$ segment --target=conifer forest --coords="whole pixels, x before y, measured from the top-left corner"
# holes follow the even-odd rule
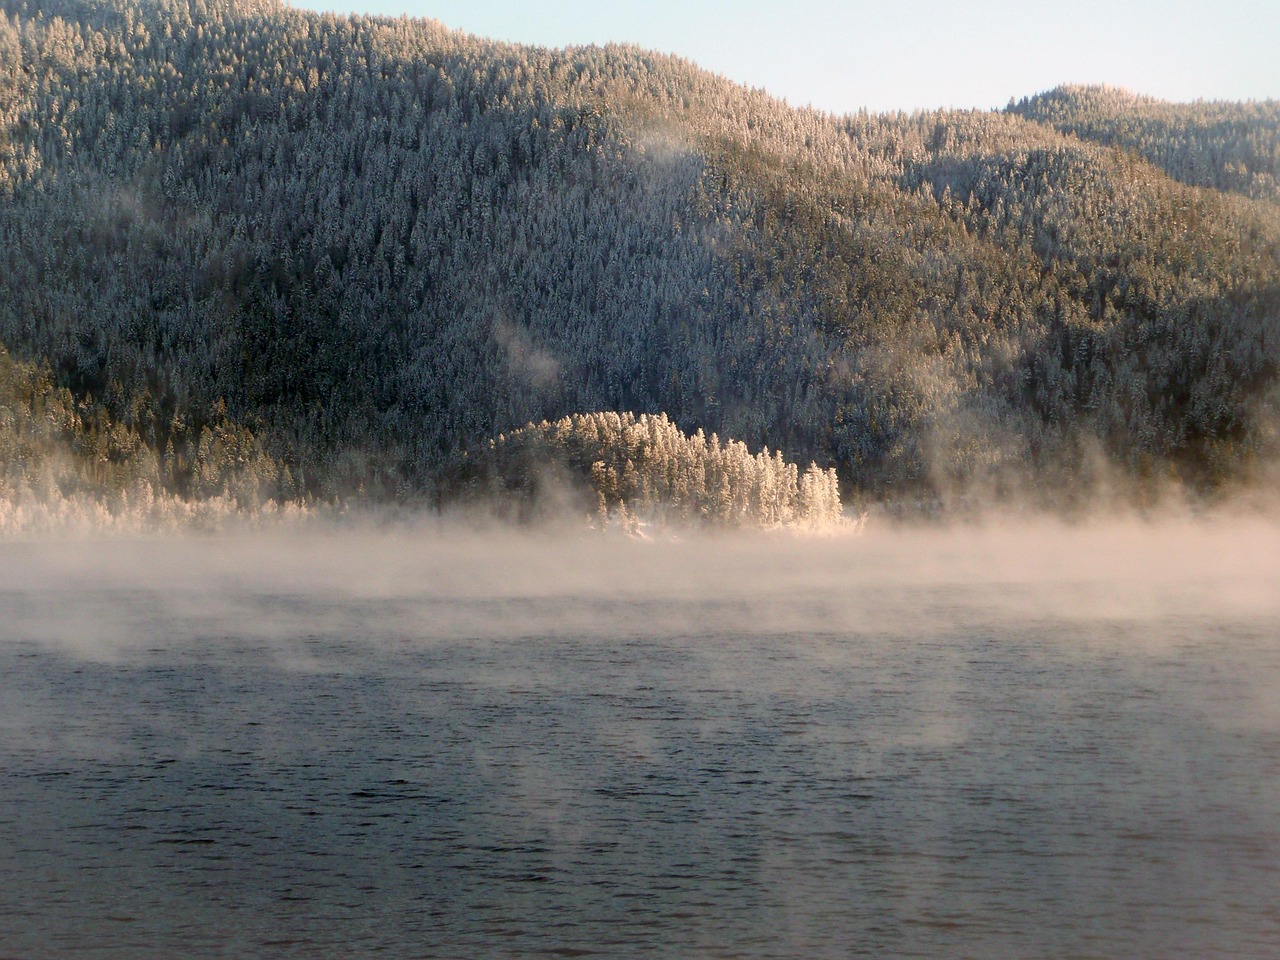
[[[1011,101],[1005,110],[843,115],[796,108],[676,58],[629,46],[547,49],[490,42],[423,19],[322,16],[267,0],[0,0],[0,526],[71,510],[81,515],[201,517],[210,511],[273,513],[335,501],[442,505],[494,495],[522,516],[553,476],[584,515],[658,514],[711,523],[812,524],[870,504],[957,509],[974,502],[1020,502],[1067,511],[1103,496],[1144,504],[1171,490],[1206,501],[1276,481],[1280,439],[1280,102],[1170,104],[1113,88],[1064,87]]]

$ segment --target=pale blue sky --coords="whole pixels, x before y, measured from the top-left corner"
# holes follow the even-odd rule
[[[646,4],[552,0],[521,4],[510,0],[294,0],[297,6],[313,9],[436,18],[449,26],[487,37],[551,46],[619,41],[686,56],[705,68],[789,100],[836,112],[954,106],[988,108],[1065,83],[1105,83],[1171,100],[1280,98],[1280,0],[1213,0],[1128,3],[1123,0],[979,0],[945,3],[916,0],[808,0],[784,4],[771,0],[651,0]]]

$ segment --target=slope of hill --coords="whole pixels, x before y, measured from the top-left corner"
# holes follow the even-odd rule
[[[1146,122],[1159,105],[1134,106],[1142,137],[1097,143],[1036,100],[1006,112],[833,117],[790,107],[671,58],[630,47],[539,49],[489,43],[425,21],[322,17],[269,2],[182,0],[0,0],[0,339],[20,358],[47,363],[58,383],[124,421],[129,410],[147,410],[146,441],[163,452],[177,423],[196,433],[223,420],[245,426],[300,490],[325,494],[360,488],[375,496],[442,487],[459,452],[526,423],[593,409],[666,413],[686,434],[700,428],[837,470],[845,489],[872,498],[1022,491],[1044,500],[1087,498],[1102,483],[1147,488],[1173,475],[1201,489],[1233,485],[1276,454],[1280,339],[1280,225],[1258,159],[1246,160],[1250,189],[1233,193],[1177,181],[1156,145],[1182,135]],[[1240,108],[1251,158],[1275,157],[1275,125]]]
[[[1242,103],[1214,102],[1175,104],[1135,95],[1117,88],[1065,86],[1012,104],[1008,111],[1086,140],[1137,154],[1182,183],[1236,192],[1251,197],[1280,201],[1280,100]]]
[[[169,438],[162,451],[146,432],[154,427],[154,417],[135,406],[122,420],[112,416],[103,403],[75,399],[67,388],[56,386],[48,368],[17,361],[0,348],[0,536],[117,528],[125,530],[221,526],[224,521],[281,516],[280,506],[287,503],[289,516],[300,516],[300,491],[286,468],[266,455],[252,432],[223,418],[193,433],[183,421],[170,424]]]

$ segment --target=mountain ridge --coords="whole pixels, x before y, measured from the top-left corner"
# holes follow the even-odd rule
[[[873,499],[965,495],[974,490],[1070,502],[1122,481],[1138,490],[1179,478],[1202,492],[1232,487],[1275,457],[1280,228],[1266,178],[1276,142],[1273,105],[1240,109],[1244,132],[1226,138],[1231,110],[1169,109],[1187,135],[1167,146],[1146,113],[1124,126],[1068,87],[1053,119],[1034,97],[1003,111],[834,116],[786,104],[671,57],[624,45],[555,49],[492,43],[426,21],[328,17],[273,3],[6,1],[0,31],[0,227],[0,338],[16,356],[47,363],[60,384],[166,445],[172,423],[242,422],[312,495],[440,489],[458,452],[526,424],[599,409],[667,414],[687,434],[701,428],[838,470],[846,494]]]

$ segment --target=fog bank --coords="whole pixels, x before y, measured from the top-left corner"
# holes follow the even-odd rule
[[[860,535],[695,534],[644,539],[588,532],[483,530],[440,522],[386,529],[367,524],[204,537],[0,544],[0,642],[56,644],[81,656],[112,659],[136,650],[252,638],[290,643],[321,636],[359,643],[509,640],[537,636],[612,638],[801,633],[918,636],[1028,619],[1092,622],[1187,618],[1232,621],[1280,616],[1280,525],[1268,520],[1229,518],[1148,523],[1129,519],[1069,526],[1047,521],[954,528],[873,528]]]

